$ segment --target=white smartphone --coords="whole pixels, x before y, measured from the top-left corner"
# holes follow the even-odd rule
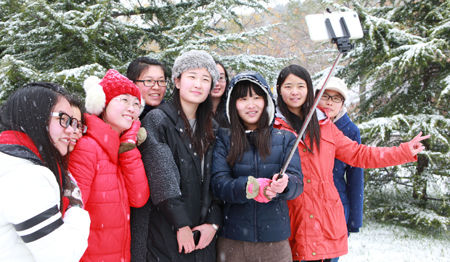
[[[335,33],[336,37],[340,37],[344,36],[344,34],[339,20],[342,16],[344,18],[348,28],[350,35],[350,39],[358,39],[363,37],[363,32],[360,21],[358,15],[355,11],[350,11],[348,12],[338,12],[319,14],[310,15],[306,15],[305,18],[309,32],[310,37],[312,41],[317,42],[324,41],[332,39],[331,34],[329,33],[325,23],[326,19],[329,18],[332,26]]]

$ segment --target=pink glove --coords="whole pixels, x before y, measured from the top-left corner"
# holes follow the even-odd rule
[[[130,129],[126,130],[121,136],[120,139],[120,143],[129,143],[136,144],[137,138],[137,134],[139,130],[141,123],[141,122],[137,120],[135,121],[134,121]]]
[[[266,203],[270,201],[271,200],[270,198],[266,196],[265,191],[272,181],[271,179],[263,178],[258,178],[256,179],[252,176],[248,176],[248,181],[246,187],[247,199],[253,199],[258,202],[262,203]]]

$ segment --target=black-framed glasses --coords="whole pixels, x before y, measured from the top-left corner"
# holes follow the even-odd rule
[[[52,112],[51,115],[54,116],[59,117],[59,121],[60,125],[64,128],[66,128],[70,126],[72,127],[74,131],[78,128],[78,120],[75,118],[71,117],[67,114],[62,112]]]
[[[167,81],[165,80],[133,80],[136,82],[141,82],[145,85],[143,86],[152,87],[156,84],[154,83],[158,83],[158,86],[163,87],[165,87],[167,83]]]
[[[321,98],[323,100],[328,101],[331,97],[331,100],[335,103],[339,103],[345,100],[340,96],[338,95],[334,96],[330,96],[329,94],[324,93]]]
[[[136,99],[132,99],[123,97],[116,97],[112,99],[119,101],[122,105],[123,105],[128,108],[132,104],[135,110],[140,110],[143,106],[138,102],[140,101]],[[133,101],[134,100],[136,101]]]
[[[227,77],[225,76],[220,76],[218,80],[220,82],[226,82],[227,81]]]

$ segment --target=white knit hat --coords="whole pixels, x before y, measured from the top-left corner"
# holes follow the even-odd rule
[[[345,101],[347,98],[347,90],[348,90],[347,86],[344,81],[339,78],[335,77],[331,77],[328,82],[326,88],[326,90],[330,90],[335,91],[341,94]],[[315,89],[317,90],[321,90],[321,88],[322,88],[326,78],[323,78],[316,87]]]

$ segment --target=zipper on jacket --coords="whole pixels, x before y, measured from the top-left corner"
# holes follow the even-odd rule
[[[120,168],[116,172],[116,174],[118,182],[118,188],[121,205],[122,208],[126,216],[125,223],[126,232],[125,233],[125,239],[123,243],[123,248],[121,252],[122,256],[123,256],[124,261],[126,257],[127,243],[127,237],[131,230],[129,225],[128,224],[130,214],[128,213],[127,215],[127,208],[124,203],[124,200],[123,202],[125,192],[122,192],[121,189],[125,189],[126,192],[125,184],[125,180],[122,181],[124,175]]]
[[[255,239],[255,242],[258,242],[257,237],[257,208],[258,204],[255,200],[254,203],[254,221],[255,231],[254,235]],[[254,173],[255,178],[258,178],[258,171],[257,156],[257,152],[256,147],[253,147],[253,151],[255,164],[255,175]]]

